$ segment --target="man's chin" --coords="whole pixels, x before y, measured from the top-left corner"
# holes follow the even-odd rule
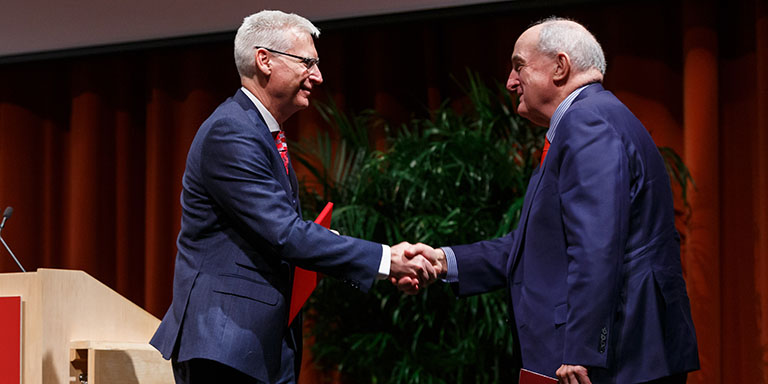
[[[309,91],[302,89],[298,89],[293,95],[293,103],[297,105],[301,104],[308,103],[311,94]]]
[[[297,99],[294,105],[295,105],[297,110],[301,110],[305,109],[309,106],[310,102],[309,98],[301,98]]]
[[[519,116],[520,116],[532,123],[538,126],[545,126],[549,124],[545,122],[538,115],[533,113],[523,106],[524,107],[518,106],[517,112]]]
[[[526,119],[530,120],[530,114],[527,108],[524,104],[519,104],[517,107],[517,114]]]

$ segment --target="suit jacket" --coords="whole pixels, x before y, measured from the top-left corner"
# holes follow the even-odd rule
[[[681,270],[679,237],[674,226],[673,198],[663,159],[646,129],[621,102],[599,84],[592,84],[583,90],[563,116],[544,162],[532,175],[517,230],[502,238],[454,247],[459,275],[455,288],[461,297],[504,287],[509,290],[512,312],[524,368],[552,376],[562,363],[589,366],[592,383],[638,383],[673,374],[699,369],[697,346],[686,289]]]
[[[178,237],[172,303],[151,342],[165,357],[183,361],[194,358],[204,358],[224,363],[266,383],[295,381],[300,363],[301,321],[294,321],[293,329],[288,329],[287,322],[291,292],[293,267],[298,266],[340,278],[367,292],[377,276],[382,250],[380,244],[334,234],[319,225],[302,219],[298,198],[296,177],[292,167],[288,176],[271,134],[258,110],[241,90],[222,103],[200,127],[191,145],[183,178],[181,230]]]

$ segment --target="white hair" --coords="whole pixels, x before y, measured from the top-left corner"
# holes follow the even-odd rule
[[[564,18],[551,17],[543,20],[534,25],[541,25],[538,48],[541,52],[546,54],[555,55],[560,52],[566,53],[570,58],[574,69],[581,71],[585,71],[592,68],[598,69],[603,76],[606,70],[606,63],[604,53],[599,43],[593,35],[584,27],[580,24]]]
[[[253,77],[255,71],[254,46],[261,46],[280,51],[287,51],[292,48],[293,40],[288,32],[307,33],[316,38],[320,35],[320,30],[304,17],[291,13],[290,14],[274,10],[264,10],[244,18],[243,22],[237,32],[234,42],[234,56],[237,69],[241,77]]]

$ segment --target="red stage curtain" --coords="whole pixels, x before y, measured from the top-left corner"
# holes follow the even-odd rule
[[[403,122],[448,98],[460,106],[462,94],[450,76],[463,80],[465,67],[481,72],[487,79],[505,82],[515,37],[532,21],[555,14],[584,22],[597,36],[607,53],[608,71],[605,83],[644,122],[658,144],[672,147],[687,161],[698,187],[690,191],[691,211],[682,210],[679,224],[684,240],[683,262],[699,341],[702,370],[689,376],[692,383],[768,383],[768,153],[768,6],[766,0],[706,1],[681,0],[676,2],[597,2],[548,8],[538,6],[515,10],[398,21],[379,19],[374,23],[325,28],[317,44],[325,83],[317,97],[332,97],[342,106],[354,110],[372,107],[392,122]],[[0,210],[9,205],[16,211],[2,234],[27,268],[68,268],[84,270],[160,318],[170,302],[176,239],[180,219],[179,194],[187,149],[200,123],[239,86],[229,40],[165,48],[148,48],[124,52],[0,65]],[[310,136],[324,125],[312,108],[293,117],[286,127],[290,139]],[[18,269],[4,250],[0,250],[0,272],[12,272]],[[380,142],[383,132],[372,133]]]

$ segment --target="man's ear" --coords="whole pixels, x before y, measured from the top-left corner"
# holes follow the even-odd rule
[[[555,58],[555,70],[553,74],[553,81],[558,82],[566,81],[570,75],[571,65],[570,57],[564,52],[559,52]]]
[[[255,64],[256,70],[260,72],[266,76],[270,76],[272,69],[272,65],[268,51],[262,48],[257,48],[254,53]]]

